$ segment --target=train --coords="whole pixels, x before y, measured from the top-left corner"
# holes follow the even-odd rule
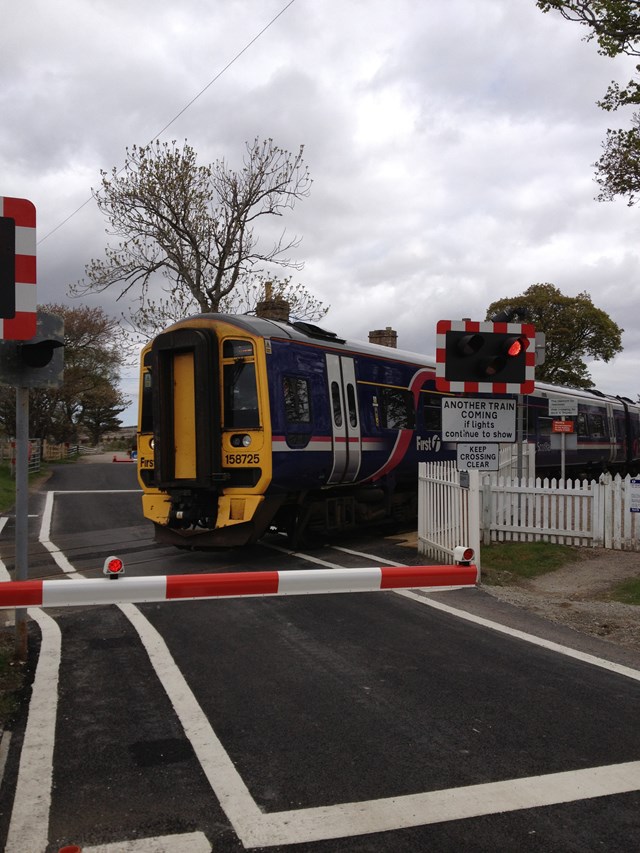
[[[435,388],[435,359],[375,344],[350,341],[311,323],[278,321],[254,316],[205,313],[181,320],[155,337],[141,352],[137,461],[144,516],[154,524],[156,540],[188,549],[232,548],[255,543],[269,531],[286,533],[294,544],[309,537],[385,523],[407,524],[417,517],[418,462],[456,459],[456,445],[441,439],[441,407],[444,394]],[[536,473],[541,475],[558,473],[561,457],[553,439],[549,397],[576,401],[578,414],[572,419],[576,437],[563,454],[568,475],[593,477],[604,471],[636,472],[640,469],[640,407],[629,398],[536,383],[534,392],[521,397],[525,441],[535,446]]]

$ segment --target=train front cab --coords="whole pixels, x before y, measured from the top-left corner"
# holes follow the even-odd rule
[[[155,523],[156,539],[187,548],[233,547],[258,540],[276,509],[278,498],[265,498],[264,493],[271,479],[271,439],[268,394],[266,385],[263,341],[231,325],[201,319],[179,324],[159,335],[142,353],[138,469],[143,492],[143,513]]]

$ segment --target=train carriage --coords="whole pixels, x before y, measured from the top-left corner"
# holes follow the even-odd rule
[[[155,525],[157,539],[188,548],[232,547],[255,542],[271,527],[286,531],[294,538],[304,532],[340,530],[387,519],[407,522],[417,515],[417,462],[455,459],[455,445],[441,442],[441,393],[435,389],[435,364],[427,357],[371,344],[349,342],[312,324],[280,322],[248,316],[207,314],[185,319],[160,334],[142,352],[138,458],[144,513]],[[577,450],[569,452],[568,464],[577,468],[629,465],[638,455],[639,413],[631,401],[539,385],[526,401],[528,440],[536,443],[538,464],[549,469],[558,464],[558,451],[552,447],[547,396],[574,395],[579,401]]]

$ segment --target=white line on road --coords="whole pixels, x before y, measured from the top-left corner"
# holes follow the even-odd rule
[[[176,851],[184,851],[184,853],[211,853],[211,845],[204,834],[199,832],[188,833],[133,840],[88,847],[82,847],[82,853],[176,853]]]
[[[28,615],[36,621],[40,628],[42,637],[41,648],[35,673],[20,761],[13,806],[6,844],[5,853],[23,853],[28,850],[37,853],[46,849],[48,840],[48,830],[53,770],[53,757],[57,709],[58,679],[61,651],[61,632],[55,620],[37,608],[28,608]],[[6,581],[11,579],[4,563],[0,560],[0,580]]]

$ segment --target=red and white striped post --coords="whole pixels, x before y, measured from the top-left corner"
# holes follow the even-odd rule
[[[0,216],[15,220],[15,316],[0,320],[0,339],[9,340],[30,340],[36,333],[37,312],[36,275],[36,209],[32,202],[26,199],[0,196]]]

